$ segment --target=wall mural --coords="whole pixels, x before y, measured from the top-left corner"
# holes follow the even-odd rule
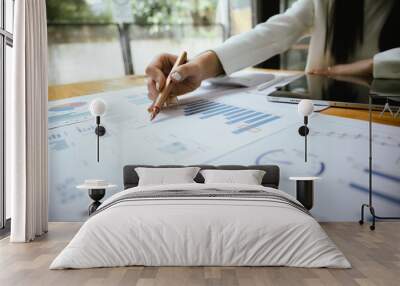
[[[281,169],[281,189],[291,194],[295,194],[295,183],[289,180],[289,176],[319,176],[323,179],[316,182],[314,207],[311,212],[319,221],[358,221],[361,203],[367,202],[368,182],[368,122],[347,119],[314,113],[310,118],[309,161],[304,163],[304,140],[296,132],[303,119],[297,114],[297,105],[270,103],[266,97],[267,90],[262,93],[249,89],[230,89],[225,88],[211,89],[207,85],[192,94],[182,97],[180,104],[161,113],[154,122],[150,122],[146,108],[150,104],[145,87],[138,87],[49,102],[49,157],[50,221],[81,221],[87,217],[87,207],[91,202],[85,190],[79,190],[74,187],[86,179],[104,179],[119,186],[107,191],[106,197],[123,189],[122,168],[127,164],[278,164]],[[374,152],[373,175],[374,203],[379,215],[400,215],[400,128],[378,124],[373,125],[373,146]],[[100,138],[100,162],[96,162],[96,149],[95,120],[88,111],[89,101],[101,97],[107,104],[107,113],[101,121],[106,128],[106,134]]]

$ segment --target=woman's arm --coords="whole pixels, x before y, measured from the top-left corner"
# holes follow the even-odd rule
[[[313,70],[308,73],[312,74],[322,75],[341,76],[373,76],[374,78],[395,79],[400,79],[400,48],[396,48],[376,54],[373,58],[359,61],[348,64],[335,65],[326,69]]]
[[[172,95],[180,95],[194,90],[200,85],[202,80],[219,75],[224,73],[228,74],[263,61],[281,52],[286,50],[310,29],[313,25],[314,13],[314,9],[313,0],[298,0],[293,6],[284,13],[270,18],[267,22],[260,24],[250,31],[246,33],[235,36],[229,39],[223,44],[216,48],[201,54],[187,63],[171,71],[173,65],[177,57],[176,55],[166,54],[162,54],[158,56],[150,63],[146,69],[146,73],[148,77],[148,89],[150,98],[154,99],[163,88],[167,77],[170,72],[173,83]]]
[[[342,64],[329,67],[325,69],[321,69],[311,70],[309,74],[321,75],[336,76],[364,76],[368,77],[372,76],[373,68],[373,59],[366,59],[362,60],[348,64]]]
[[[264,23],[258,25],[250,31],[233,37],[229,39],[219,46],[213,49],[219,59],[226,74],[230,74],[243,68],[257,64],[265,60],[290,48],[296,41],[303,36],[312,28],[314,21],[314,7],[313,0],[298,0],[285,13],[274,16]]]

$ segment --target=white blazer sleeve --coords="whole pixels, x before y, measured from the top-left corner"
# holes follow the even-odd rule
[[[373,74],[374,78],[398,79],[400,79],[400,48],[395,48],[376,54],[373,59]]]
[[[232,37],[216,48],[212,49],[217,55],[227,75],[244,68],[257,64],[265,60],[290,48],[296,41],[307,33],[313,25],[314,17],[314,9],[313,0],[298,0],[285,13],[274,16],[264,23],[259,24],[255,28],[248,32]]]

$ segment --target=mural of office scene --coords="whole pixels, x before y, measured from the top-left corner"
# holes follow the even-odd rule
[[[13,16],[13,28],[1,29],[6,55],[13,49],[14,58],[2,64],[9,70],[3,80],[5,130],[3,134],[5,167],[2,191],[2,224],[6,239],[0,242],[0,249],[6,249],[8,261],[18,260],[18,250],[12,242],[36,241],[51,252],[39,267],[31,260],[29,269],[39,268],[43,279],[24,277],[10,265],[5,268],[16,273],[14,278],[0,274],[0,280],[47,286],[59,279],[71,279],[71,272],[58,270],[131,266],[127,268],[108,268],[103,276],[83,269],[74,279],[82,285],[94,281],[108,285],[159,285],[168,281],[175,286],[181,278],[185,285],[278,285],[314,283],[328,285],[397,285],[400,200],[400,37],[397,31],[400,24],[400,2],[384,0],[370,1],[262,0],[37,0],[37,8],[25,1],[0,0],[13,3],[13,8],[0,10]],[[25,74],[23,91],[15,81],[19,74]],[[26,255],[31,257],[45,253],[31,249]],[[26,222],[22,214],[33,218]],[[21,49],[19,42],[28,43]]]

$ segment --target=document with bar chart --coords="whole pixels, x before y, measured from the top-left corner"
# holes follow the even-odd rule
[[[183,164],[196,163],[213,159],[242,146],[280,130],[286,126],[299,122],[300,118],[297,114],[295,106],[289,105],[276,106],[266,100],[266,96],[252,93],[245,89],[223,90],[211,92],[200,91],[182,98],[179,105],[164,110],[156,120],[150,122],[146,107],[150,104],[144,88],[136,88],[122,92],[115,92],[95,95],[104,99],[108,105],[108,112],[102,121],[108,130],[107,134],[102,140],[104,145],[110,140],[110,148],[126,146],[126,150],[119,148],[120,155],[142,163],[172,163],[178,161]],[[88,96],[77,98],[75,102],[68,101],[59,103],[49,108],[49,114],[50,129],[61,127],[74,130],[76,142],[82,144],[82,131],[94,129],[94,119],[83,110],[82,103],[88,104],[93,96]],[[70,110],[76,107],[76,111]]]
[[[301,120],[297,113],[295,105],[278,105],[268,102],[265,94],[256,94],[245,88],[202,88],[194,93],[181,97],[179,105],[164,110],[154,121],[150,122],[147,107],[151,103],[147,96],[147,91],[144,86],[69,99],[49,102],[49,144],[51,177],[50,186],[55,191],[50,194],[51,203],[50,216],[56,220],[63,212],[63,206],[67,210],[72,204],[84,206],[87,201],[81,193],[64,191],[85,179],[101,177],[118,184],[122,185],[122,167],[126,164],[194,164],[209,162],[277,132],[291,125],[298,124]],[[106,134],[100,140],[100,163],[96,163],[96,137],[94,133],[95,120],[88,112],[89,102],[95,98],[102,98],[107,104],[107,112],[101,122],[106,128]],[[69,219],[78,219],[75,212],[67,212]],[[76,157],[75,163],[67,158]],[[61,164],[55,162],[66,162]]]
[[[261,93],[249,88],[217,88],[205,86],[195,92],[180,98],[179,105],[165,109],[152,123],[146,110],[150,104],[145,87],[138,87],[49,102],[49,128],[50,220],[81,220],[87,216],[87,206],[91,203],[86,193],[74,187],[85,179],[104,179],[118,185],[118,189],[107,191],[107,196],[122,189],[122,167],[127,164],[274,164],[281,166],[281,189],[293,194],[294,188],[293,182],[288,180],[288,176],[319,176],[323,178],[317,183],[316,202],[312,214],[321,220],[352,220],[359,215],[359,203],[366,197],[367,168],[367,122],[338,118],[314,113],[309,120],[310,131],[309,142],[309,161],[304,164],[304,139],[296,132],[303,120],[297,113],[297,105],[268,102],[266,92]],[[379,184],[375,186],[377,195],[376,204],[383,210],[394,213],[400,204],[400,180],[398,171],[400,167],[400,135],[398,127],[380,126],[374,132],[374,149],[385,162],[374,162],[374,177]],[[95,120],[88,111],[89,101],[101,97],[107,104],[107,113],[101,120],[107,132],[100,140],[100,163],[96,162],[96,149]],[[330,206],[339,202],[343,208],[340,212]],[[339,156],[331,156],[334,148],[341,151]]]
[[[159,158],[160,162],[156,163],[179,161],[185,164],[194,164],[200,162],[211,161],[224,154],[279,131],[301,120],[296,111],[296,106],[290,105],[277,106],[268,102],[266,96],[239,89],[202,94],[202,96],[195,94],[181,100],[179,106],[166,110],[157,121],[140,130],[135,131],[152,138],[153,146],[148,144],[147,148],[151,148],[155,158]],[[166,148],[167,144],[181,145],[187,152],[171,152]],[[143,148],[143,144],[138,142],[137,148]],[[170,138],[171,141],[167,142],[165,138]],[[141,160],[148,160],[144,156]]]

